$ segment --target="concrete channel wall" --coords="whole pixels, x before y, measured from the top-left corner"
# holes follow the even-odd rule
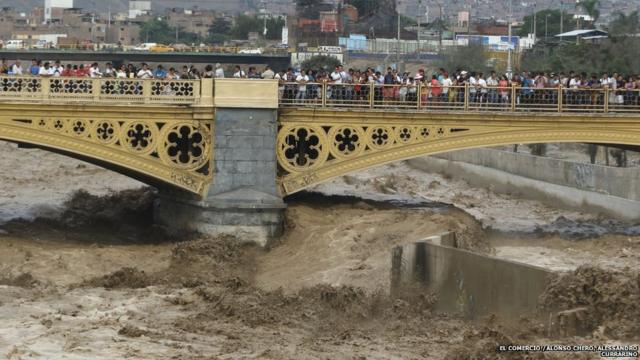
[[[437,243],[430,238],[423,241],[394,248],[392,258],[392,292],[398,291],[402,286],[416,282],[421,283],[437,293],[438,301],[435,306],[437,311],[459,313],[471,319],[491,314],[496,314],[508,319],[516,319],[523,315],[536,315],[546,317],[538,311],[538,298],[549,284],[552,273],[546,269],[475,253],[446,245],[456,245],[447,242]]]
[[[584,211],[585,207],[592,211],[627,220],[640,220],[640,168],[618,168],[587,164],[492,149],[472,149],[412,159],[407,162],[410,166],[425,171],[442,173],[454,177],[463,179],[475,186],[491,186],[496,192],[513,193],[524,198],[540,200],[554,205]]]

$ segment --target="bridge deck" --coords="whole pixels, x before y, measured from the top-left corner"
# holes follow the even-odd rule
[[[336,84],[324,83],[310,83],[306,84],[288,83],[280,87],[279,102],[281,107],[297,107],[369,110],[373,109],[388,110],[397,110],[487,112],[537,112],[560,113],[565,112],[598,113],[640,113],[640,89],[631,90],[602,88],[598,89],[575,88],[524,88],[520,87],[488,88],[483,89],[467,86],[436,87],[417,85]]]

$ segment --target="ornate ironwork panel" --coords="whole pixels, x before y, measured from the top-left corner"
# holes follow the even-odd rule
[[[106,113],[102,116],[88,113],[83,117],[69,111],[70,116],[47,116],[43,114],[31,116],[8,116],[0,115],[0,139],[30,143],[36,145],[58,149],[112,164],[153,178],[199,195],[204,195],[213,179],[212,169],[213,143],[213,120],[175,120],[168,118],[135,117],[125,116],[121,119],[115,118]],[[64,93],[64,82],[59,90]]]
[[[331,110],[297,108],[280,110],[277,155],[280,171],[280,181],[282,194],[291,194],[313,185],[347,173],[418,156],[461,149],[519,143],[562,142],[587,142],[640,144],[640,129],[633,115],[611,115],[606,119],[601,116],[588,118],[578,115],[559,114],[539,115],[523,115],[452,112],[430,113],[413,111]]]

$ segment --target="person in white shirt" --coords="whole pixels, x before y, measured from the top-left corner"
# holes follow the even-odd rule
[[[49,77],[53,75],[53,72],[49,62],[45,62],[43,66],[40,67],[39,72],[39,76],[45,77]]]
[[[54,65],[52,68],[52,74],[53,76],[56,72],[61,75],[64,70],[64,66],[62,66],[60,61],[58,60],[56,60]]]
[[[261,75],[262,79],[274,79],[275,75],[274,71],[268,66],[266,66],[264,71],[263,71]]]
[[[110,62],[109,61],[106,65],[104,72],[104,77],[112,78],[115,77],[115,70]]]
[[[340,71],[340,67],[338,66],[336,66],[334,71],[330,74],[331,80],[334,84],[341,84],[343,79],[343,78]]]
[[[491,103],[497,103],[498,99],[497,89],[498,85],[498,80],[494,71],[492,71],[490,77],[486,79],[486,85],[489,89],[488,90],[488,101]]]
[[[475,72],[471,72],[471,73],[468,80],[469,88],[469,102],[473,102],[477,101],[477,85],[476,74]]]
[[[127,78],[127,74],[126,67],[125,65],[121,65],[121,67],[116,71],[115,76],[117,78]]]
[[[240,66],[237,66],[236,64],[235,69],[233,76],[235,78],[246,78],[246,74],[245,72],[241,70]]]
[[[488,89],[486,80],[484,78],[483,74],[479,73],[477,81],[477,85],[480,90],[480,95],[477,102],[481,103],[485,102],[487,98]]]
[[[142,67],[138,72],[137,75],[138,78],[143,79],[149,79],[153,78],[153,74],[151,70],[149,69],[147,64],[143,62]]]
[[[11,69],[12,75],[19,76],[23,75],[23,71],[20,60],[16,60],[16,61],[12,67]]]
[[[442,82],[442,91],[443,97],[445,101],[450,101],[449,96],[449,91],[451,86],[453,86],[453,82],[448,73],[446,71],[443,75],[444,78]]]
[[[168,72],[166,76],[166,79],[169,80],[180,80],[180,76],[177,73],[175,69],[176,68],[171,67]]]
[[[224,78],[225,76],[224,71],[220,63],[217,63],[216,65],[215,74],[215,78]]]
[[[298,87],[298,92],[296,95],[296,100],[303,100],[307,98],[306,94],[307,88],[306,84],[308,83],[309,79],[308,75],[307,75],[305,70],[302,70],[298,76],[297,74],[296,81],[299,85],[300,84]]]
[[[91,78],[101,78],[103,75],[99,68],[98,63],[93,63],[89,71],[89,74]]]

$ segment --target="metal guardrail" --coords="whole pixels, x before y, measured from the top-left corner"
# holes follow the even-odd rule
[[[483,88],[468,86],[394,85],[360,84],[307,83],[281,83],[279,89],[279,105],[283,107],[355,108],[364,109],[401,109],[424,110],[494,111],[528,112],[571,112],[602,113],[615,112],[619,113],[640,112],[640,89],[615,89],[604,88],[596,89],[578,88],[524,88],[515,86]]]
[[[205,101],[205,97],[210,97],[213,89],[213,79],[183,80],[104,78],[45,77],[26,77],[0,76],[0,100],[22,101],[59,102],[100,102],[146,104],[180,104],[187,105],[212,104],[211,98]]]

